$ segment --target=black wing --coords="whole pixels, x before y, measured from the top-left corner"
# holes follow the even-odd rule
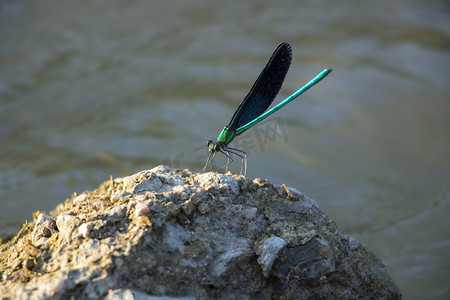
[[[240,104],[233,116],[228,126],[231,129],[236,129],[246,124],[254,119],[264,113],[274,100],[280,89],[291,64],[292,56],[291,46],[287,43],[283,41],[276,49],[254,84],[248,94]]]

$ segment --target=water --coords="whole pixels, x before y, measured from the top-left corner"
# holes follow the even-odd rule
[[[164,163],[183,168],[202,169],[205,158],[205,141],[216,137],[249,89],[274,49],[282,41],[289,41],[293,48],[293,63],[276,103],[289,95],[326,67],[335,68],[329,77],[246,135],[236,139],[235,145],[249,150],[247,176],[265,178],[300,189],[318,201],[323,209],[348,233],[357,237],[381,258],[407,299],[450,299],[450,221],[448,217],[450,210],[450,84],[450,33],[449,4],[445,1],[316,1],[307,3],[296,1],[225,1],[215,3],[206,1],[95,1],[45,1],[21,2],[0,1],[0,223],[2,232],[12,231],[36,210],[50,210],[73,193],[93,188],[111,176],[122,176]],[[235,163],[232,170],[239,172],[239,163]]]

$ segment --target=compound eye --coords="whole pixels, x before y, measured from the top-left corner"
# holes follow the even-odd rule
[[[211,140],[207,140],[206,144],[207,146],[208,147],[209,147],[212,141]]]

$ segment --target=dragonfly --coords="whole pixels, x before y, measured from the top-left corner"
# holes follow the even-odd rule
[[[229,145],[235,138],[265,119],[295,99],[324,78],[333,70],[327,67],[306,84],[287,98],[269,110],[267,110],[277,95],[280,90],[290,66],[292,59],[292,49],[289,43],[283,42],[275,49],[268,62],[260,74],[247,95],[242,101],[233,115],[229,124],[225,126],[218,136],[216,141],[208,140],[206,144],[209,152],[208,158],[202,171],[204,173],[218,151],[227,157],[226,171],[233,161],[232,154],[241,158],[241,175],[244,168],[244,177],[247,169],[247,155],[245,151],[238,149],[229,147]]]

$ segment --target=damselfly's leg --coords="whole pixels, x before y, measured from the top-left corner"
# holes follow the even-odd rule
[[[220,152],[224,154],[227,158],[227,162],[225,166],[220,169],[225,169],[225,173],[228,169],[228,166],[234,161],[230,154],[230,150],[229,152],[227,147],[226,149],[220,149]]]
[[[225,150],[230,153],[235,155],[241,158],[241,168],[240,173],[242,176],[242,169],[244,169],[244,171],[243,175],[245,178],[247,166],[247,153],[239,149],[232,148],[228,148]]]
[[[225,172],[229,171],[228,170],[228,166],[233,162],[233,159],[231,157],[230,152],[226,149],[223,150],[228,154],[227,157],[227,162],[225,168]]]
[[[202,172],[205,172],[207,167],[209,164],[214,158],[216,154],[216,152],[212,153],[210,153],[205,164],[204,169],[203,167]]]

